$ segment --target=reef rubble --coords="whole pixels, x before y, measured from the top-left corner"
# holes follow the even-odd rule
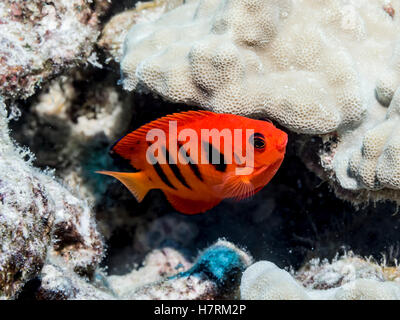
[[[33,156],[28,149],[15,146],[9,135],[7,112],[4,103],[0,101],[0,247],[0,294],[6,297],[13,297],[18,293],[25,283],[37,275],[49,258],[53,256],[58,257],[76,273],[89,276],[93,273],[103,256],[103,239],[97,230],[92,211],[86,201],[80,199],[55,179],[51,172],[42,172],[32,166]]]
[[[29,97],[49,79],[59,74],[65,69],[75,65],[87,63],[92,60],[96,62],[96,55],[92,49],[100,32],[99,27],[99,18],[106,12],[110,5],[110,1],[104,0],[87,1],[83,0],[73,0],[59,1],[47,3],[37,0],[31,1],[8,0],[0,2],[0,95],[12,99]]]

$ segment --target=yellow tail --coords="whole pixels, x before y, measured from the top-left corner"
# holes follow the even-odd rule
[[[117,179],[126,186],[133,195],[134,195],[138,202],[141,202],[145,196],[151,188],[150,187],[146,181],[144,174],[141,172],[132,173],[124,172],[100,171],[96,171],[96,173],[111,176]]]

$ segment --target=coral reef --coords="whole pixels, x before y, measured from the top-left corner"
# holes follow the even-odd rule
[[[387,267],[384,261],[381,266],[370,259],[364,259],[356,255],[352,252],[349,252],[340,257],[335,257],[331,263],[326,258],[322,261],[317,258],[311,260],[299,270],[295,274],[296,279],[302,283],[306,288],[313,289],[327,289],[344,285],[346,283],[359,279],[369,279],[379,281],[393,281],[400,282],[400,269],[396,267]]]
[[[139,288],[127,294],[127,298],[140,299],[208,299],[233,298],[237,297],[237,293],[240,277],[245,268],[251,264],[252,259],[248,254],[231,243],[220,239],[218,242],[208,248],[200,254],[197,260],[189,270],[168,278]]]
[[[50,82],[46,88],[32,100],[29,110],[23,108],[20,120],[11,124],[13,131],[13,138],[23,145],[29,145],[35,154],[35,165],[44,168],[48,167],[57,168],[56,174],[72,189],[79,188],[79,192],[87,199],[92,202],[104,192],[107,184],[99,183],[99,178],[92,172],[99,167],[106,167],[111,165],[111,159],[108,155],[108,148],[126,129],[132,116],[131,111],[132,106],[125,95],[121,94],[113,85],[115,77],[101,77],[96,81],[90,71],[74,70]]]
[[[167,247],[162,249],[156,249],[152,251],[145,257],[142,268],[134,269],[130,272],[121,276],[113,275],[108,277],[108,285],[115,295],[122,297],[126,297],[139,288],[148,284],[160,281],[164,278],[170,277],[181,271],[187,271],[192,265],[183,255],[176,250]]]
[[[77,197],[56,181],[50,172],[44,173],[34,168],[31,164],[33,155],[26,149],[14,146],[9,136],[7,122],[7,114],[5,106],[2,102],[0,108],[0,206],[1,211],[0,220],[0,294],[9,297],[15,296],[26,282],[39,273],[47,258],[52,255],[61,257],[77,273],[91,275],[103,256],[103,245],[101,237],[96,228],[92,213],[87,203]]]
[[[88,58],[94,61],[96,56],[92,56],[92,50],[99,34],[99,16],[105,12],[110,4],[107,0],[97,0],[93,1],[81,0],[70,0],[47,3],[37,0],[31,1],[8,0],[0,2],[0,95],[10,98],[25,98],[31,96],[47,79],[56,75],[69,66],[85,63]]]
[[[248,268],[243,274],[241,281],[240,289],[241,299],[248,300],[290,300],[307,299],[309,298],[304,288],[292,278],[289,273],[277,267],[274,263],[266,261],[259,261]]]
[[[308,300],[312,299],[343,300],[363,300],[400,299],[400,275],[398,267],[391,267],[381,266],[369,260],[365,260],[350,253],[330,262],[326,261],[312,260],[293,276],[288,272],[277,267],[274,263],[267,261],[260,261],[247,268],[241,280],[240,290],[242,299],[250,300],[254,299],[277,300]]]
[[[137,2],[134,9],[124,11],[112,17],[103,28],[101,37],[98,42],[98,45],[104,49],[113,60],[120,62],[123,52],[123,44],[126,35],[131,27],[135,24],[154,21],[160,17],[164,13],[171,10],[185,2],[182,0],[153,0],[155,1],[141,2]]]
[[[56,260],[44,266],[41,273],[41,283],[35,293],[36,299],[64,300],[97,299],[130,299],[130,293],[143,286],[151,284],[174,275],[181,270],[186,270],[190,268],[191,264],[178,252],[170,247],[150,252],[143,261],[143,266],[139,268],[135,268],[126,274],[118,276],[107,276],[102,270],[97,270],[93,276],[93,280],[89,282],[61,264]]]
[[[166,248],[159,250],[155,250],[148,254],[140,268],[135,268],[128,273],[123,275],[107,276],[103,271],[97,270],[93,276],[93,280],[89,282],[75,273],[57,259],[45,264],[41,272],[41,281],[35,293],[36,299],[66,300],[85,299],[209,299],[237,297],[240,276],[243,271],[251,262],[251,257],[246,253],[227,241],[221,240],[200,253],[196,262],[192,264],[177,251],[171,248]]]
[[[174,102],[193,104],[215,111],[271,118],[287,128],[298,133],[337,138],[337,146],[328,152],[319,151],[320,158],[312,167],[323,165],[323,170],[340,197],[347,192],[347,197],[355,203],[371,200],[391,199],[399,200],[400,179],[395,159],[398,155],[395,134],[390,135],[390,127],[397,123],[395,93],[400,84],[399,43],[399,22],[400,2],[377,0],[365,2],[315,1],[229,1],[206,0],[188,2],[164,14],[155,21],[146,21],[135,24],[126,36],[124,54],[121,61],[124,88],[130,90],[145,87]]]
[[[317,134],[327,133],[356,124],[362,119],[374,95],[375,83],[393,52],[393,40],[397,38],[399,28],[396,23],[382,8],[382,2],[376,1],[363,5],[342,5],[335,1],[324,2],[270,1],[191,1],[169,12],[154,22],[140,23],[133,26],[126,38],[124,55],[120,65],[124,76],[124,88],[133,90],[140,81],[152,90],[176,102],[195,103],[203,107],[217,111],[250,115],[260,113],[297,132]],[[370,78],[372,83],[366,84],[364,78]],[[369,54],[361,54],[364,50]]]
[[[377,191],[377,196],[384,199],[386,195],[395,200],[399,200],[399,193],[393,190],[400,190],[400,168],[399,163],[400,151],[399,147],[400,139],[397,129],[399,123],[400,107],[400,87],[395,93],[388,108],[379,114],[373,115],[375,119],[370,119],[364,126],[343,137],[343,142],[339,144],[336,150],[337,155],[333,160],[333,167],[343,187],[347,189],[365,189]]]
[[[35,298],[39,300],[112,300],[116,298],[108,289],[103,286],[99,278],[105,276],[101,274],[96,274],[96,280],[100,283],[93,284],[80,277],[75,273],[60,265],[48,263],[42,268],[40,285],[35,294]]]
[[[171,248],[158,249],[149,253],[144,260],[142,268],[134,268],[129,273],[119,276],[109,276],[101,269],[96,270],[92,277],[91,281],[78,275],[59,259],[54,257],[43,266],[40,276],[40,283],[33,293],[36,299],[43,300],[97,300],[130,299],[130,293],[135,290],[141,287],[161,280],[166,277],[174,275],[181,270],[186,270],[190,268],[191,264],[178,252]]]
[[[400,299],[400,272],[396,262],[400,254],[399,221],[395,205],[388,202],[357,208],[337,199],[332,191],[354,203],[382,199],[400,200],[400,181],[398,132],[400,97],[399,1],[377,0],[368,1],[254,0],[157,0],[149,2],[94,0],[61,0],[51,4],[35,1],[5,0],[0,5],[0,202],[0,299],[229,299]],[[176,111],[192,110],[198,107],[274,120],[289,131],[290,141],[282,168],[272,182],[252,198],[241,203],[226,201],[203,215],[187,216],[177,213],[157,190],[153,190],[139,205],[120,184],[93,174],[98,169],[132,171],[121,159],[111,159],[107,151],[115,140],[145,123]],[[388,256],[387,263],[375,263],[382,253]],[[357,252],[334,257],[341,249]],[[322,183],[306,166],[330,184]],[[121,62],[122,80],[115,67]]]

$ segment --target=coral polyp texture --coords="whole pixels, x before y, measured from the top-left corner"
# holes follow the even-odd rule
[[[189,2],[164,15],[155,22],[138,24],[132,27],[126,38],[124,55],[121,65],[124,76],[124,88],[134,89],[140,81],[153,90],[174,101],[196,104],[215,111],[245,114],[261,113],[298,132],[307,133],[327,133],[342,127],[347,127],[362,120],[368,106],[368,98],[374,95],[375,83],[384,67],[388,65],[393,51],[393,42],[400,28],[382,8],[382,2],[376,1],[362,5],[344,5],[339,1],[226,1],[207,0]]]
[[[134,24],[126,36],[121,64],[124,88],[129,90],[147,88],[172,101],[194,105],[214,111],[269,118],[294,132],[312,135],[332,134],[338,137],[338,147],[325,157],[330,164],[323,168],[332,178],[332,182],[338,187],[349,190],[367,190],[368,199],[399,198],[400,181],[396,159],[400,154],[396,147],[395,134],[388,133],[398,120],[393,110],[396,104],[393,97],[400,84],[400,2],[379,0],[369,1],[331,1],[221,0],[192,0],[162,15],[158,20]]]
[[[9,98],[26,98],[33,94],[38,87],[48,78],[58,74],[62,70],[78,63],[84,63],[90,56],[95,42],[99,34],[98,25],[99,15],[103,14],[109,5],[108,0],[97,0],[93,1],[81,0],[73,0],[48,2],[38,1],[5,0],[0,2],[0,94]]]
[[[103,48],[116,62],[119,62],[122,56],[123,44],[126,35],[131,26],[138,23],[155,21],[157,19],[165,12],[169,11],[182,4],[184,0],[154,0],[156,1],[137,2],[134,9],[127,10],[112,17],[103,28],[101,37],[98,42],[99,46]]]
[[[243,274],[240,287],[241,298],[247,300],[259,299],[267,300],[373,300],[400,299],[400,275],[398,267],[389,267],[381,266],[371,261],[350,254],[336,259],[330,263],[326,261],[320,263],[317,259],[311,261],[294,275],[278,267],[274,263],[267,261],[259,261],[248,268]]]
[[[400,134],[398,129],[400,122],[400,87],[395,93],[388,108],[374,115],[374,119],[370,119],[368,128],[366,125],[345,136],[344,143],[338,147],[339,156],[334,159],[333,165],[341,177],[342,184],[349,189],[358,189],[365,188],[369,190],[376,190],[382,194],[391,192],[384,189],[395,190],[400,189]],[[398,194],[393,194],[394,198],[398,198]],[[353,141],[353,145],[350,145],[350,141]]]

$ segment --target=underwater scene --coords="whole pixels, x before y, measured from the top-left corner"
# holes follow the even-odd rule
[[[155,0],[151,1],[119,0],[1,0],[0,5],[0,300],[400,300],[400,291],[400,49],[400,0]]]

